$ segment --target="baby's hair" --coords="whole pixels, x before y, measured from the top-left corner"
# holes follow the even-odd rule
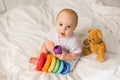
[[[78,16],[76,12],[74,10],[65,8],[66,9],[62,9],[57,15],[56,19],[57,19],[59,15],[63,12],[66,12],[76,17],[76,25],[78,21]]]

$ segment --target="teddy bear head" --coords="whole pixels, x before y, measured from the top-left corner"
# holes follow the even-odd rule
[[[100,30],[98,29],[89,29],[88,32],[88,39],[89,43],[96,44],[100,44],[98,43],[102,42],[102,34]]]

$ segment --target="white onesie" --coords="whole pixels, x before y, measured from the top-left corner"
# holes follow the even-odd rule
[[[47,36],[47,39],[53,42],[54,42],[55,45],[61,45],[64,51],[76,53],[74,54],[80,54],[82,50],[79,43],[80,43],[78,38],[74,35],[74,32],[71,36],[67,37],[58,39],[58,35],[56,29],[57,28],[52,28],[54,29],[51,29]],[[69,63],[71,67],[71,70],[74,68],[79,58],[78,59],[70,60],[64,60]],[[48,49],[49,50],[50,50],[49,47],[50,46],[46,45]],[[50,52],[51,52],[52,51],[50,51]]]

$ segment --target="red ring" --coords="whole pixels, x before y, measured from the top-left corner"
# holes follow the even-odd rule
[[[37,63],[36,70],[41,71],[43,66],[46,59],[46,56],[44,52],[42,52],[39,58]]]
[[[52,56],[51,55],[47,55],[46,60],[42,69],[43,72],[47,72],[48,68],[49,68],[52,61]]]

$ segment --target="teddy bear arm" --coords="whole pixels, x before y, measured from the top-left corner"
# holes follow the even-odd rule
[[[91,54],[92,53],[89,47],[88,48],[84,47],[82,49],[83,56],[84,54],[85,56]]]
[[[89,43],[88,39],[85,39],[83,42],[84,45],[87,46],[89,45]]]

